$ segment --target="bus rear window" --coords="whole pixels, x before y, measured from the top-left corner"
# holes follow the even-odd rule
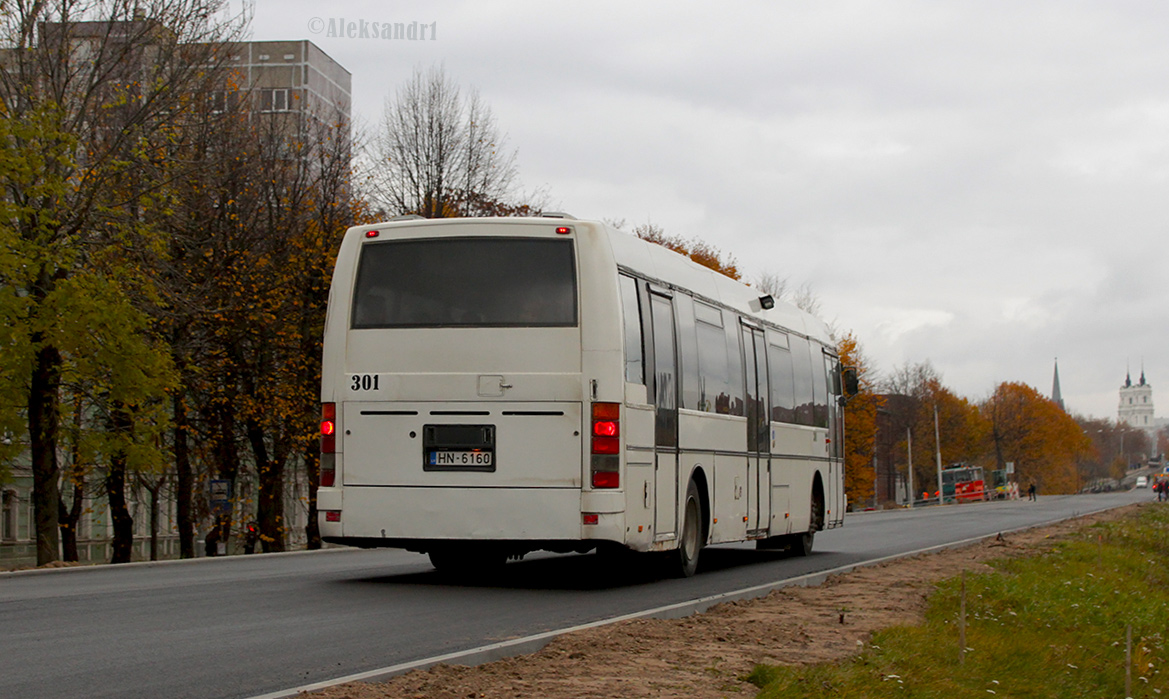
[[[576,275],[572,240],[562,239],[520,238],[442,238],[378,242],[362,245],[351,322],[352,328],[487,327],[569,327],[577,325]]]

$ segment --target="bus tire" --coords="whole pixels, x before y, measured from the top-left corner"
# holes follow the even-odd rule
[[[696,571],[699,555],[705,543],[705,528],[703,524],[702,507],[697,485],[691,480],[688,486],[684,506],[678,548],[670,554],[672,573],[677,577],[692,577]]]
[[[792,555],[802,557],[808,556],[812,553],[815,531],[809,531],[804,533],[790,535],[788,550]]]
[[[788,551],[793,555],[803,557],[812,554],[815,532],[824,528],[824,502],[821,494],[817,489],[813,495],[811,505],[811,513],[808,531],[790,535]]]

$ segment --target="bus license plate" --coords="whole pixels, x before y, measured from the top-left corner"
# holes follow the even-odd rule
[[[459,451],[449,450],[447,451],[433,451],[429,453],[429,464],[433,466],[491,466],[493,453],[486,451]]]

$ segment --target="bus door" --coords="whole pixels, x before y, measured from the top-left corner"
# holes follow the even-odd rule
[[[823,366],[827,377],[828,397],[827,407],[828,417],[828,437],[829,477],[826,485],[827,507],[831,514],[826,517],[825,528],[832,528],[843,524],[843,515],[847,505],[844,492],[844,423],[843,408],[840,398],[843,393],[840,361],[835,357],[824,351],[823,356]]]
[[[655,411],[655,538],[659,540],[673,538],[676,532],[676,514],[679,485],[678,424],[678,384],[676,335],[672,298],[651,288],[650,301],[653,347],[653,390]]]
[[[744,322],[741,326],[744,364],[747,428],[747,500],[747,532],[749,536],[761,530],[767,530],[770,522],[770,430],[767,400],[769,396],[765,339],[763,329],[748,325]]]

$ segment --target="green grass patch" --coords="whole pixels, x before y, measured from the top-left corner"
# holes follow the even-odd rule
[[[1125,697],[1126,626],[1132,626],[1131,697],[1169,697],[1166,634],[1169,630],[1169,507],[1149,505],[1120,520],[1086,526],[1041,556],[992,562],[995,572],[966,577],[966,653],[959,664],[960,577],[942,582],[931,598],[924,626],[895,627],[875,634],[869,647],[852,660],[835,664],[798,667],[758,666],[747,679],[761,688],[760,699],[787,697],[1043,697]]]

